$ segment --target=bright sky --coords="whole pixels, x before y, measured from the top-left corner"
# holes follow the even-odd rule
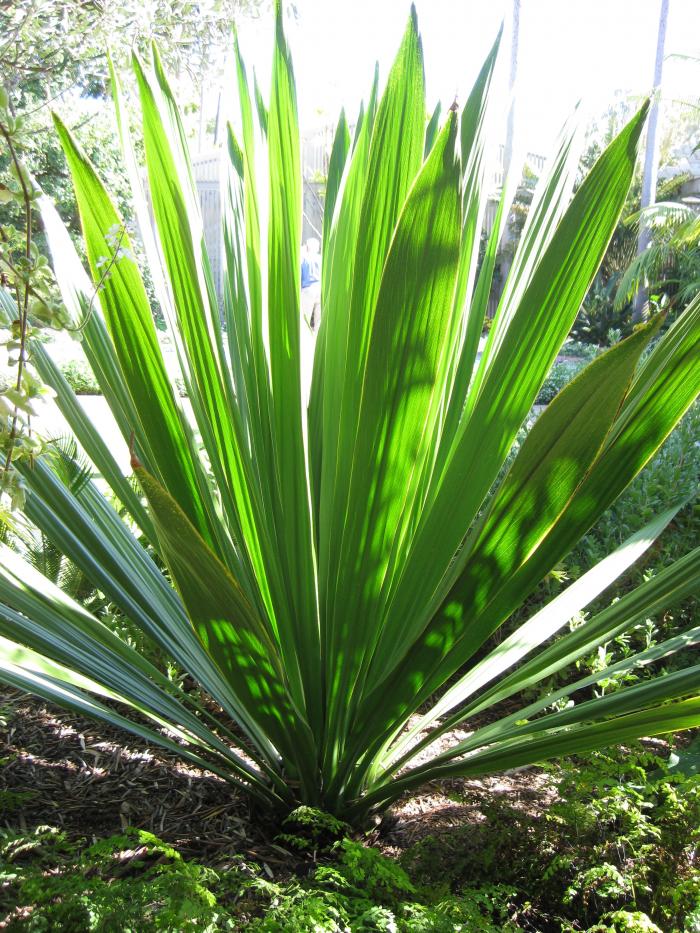
[[[643,95],[652,85],[660,0],[521,0],[519,59],[518,131],[528,149],[545,152],[579,97],[590,114],[603,111],[618,89]],[[410,7],[406,0],[296,0],[298,21],[288,28],[293,49],[302,127],[334,121],[342,104],[352,115],[370,84],[375,59],[380,62],[380,81],[385,77],[400,41]],[[459,102],[463,102],[503,18],[510,27],[511,0],[416,0],[419,25],[423,37],[429,107],[439,98],[448,107],[457,91]],[[689,62],[670,57],[674,53],[700,57],[700,0],[670,0],[663,96],[697,101],[700,96],[700,62]],[[267,48],[270,31],[270,19],[264,16],[258,23],[241,25],[240,37],[246,59],[256,62],[260,78],[269,71]],[[508,59],[508,34],[504,40]]]

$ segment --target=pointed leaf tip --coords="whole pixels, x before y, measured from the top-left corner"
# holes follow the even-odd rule
[[[130,460],[130,464],[133,470],[143,469],[143,465],[136,455],[134,447],[135,443],[135,435],[133,429],[130,435],[129,446]]]
[[[136,49],[133,49],[131,56],[132,68],[137,78],[145,80],[146,78],[146,69]]]

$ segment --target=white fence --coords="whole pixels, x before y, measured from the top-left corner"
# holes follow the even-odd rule
[[[224,149],[210,153],[192,156],[193,172],[201,207],[205,242],[209,258],[219,303],[223,302],[224,251],[222,227],[222,191]],[[322,226],[324,183],[319,179],[324,178],[328,168],[327,158],[315,140],[302,148],[304,159],[309,155],[310,163],[304,162],[303,223],[302,238],[304,242],[311,236],[320,239]]]

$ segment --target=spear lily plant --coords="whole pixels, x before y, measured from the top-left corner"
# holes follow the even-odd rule
[[[464,106],[426,118],[422,49],[414,10],[381,96],[377,80],[352,132],[341,114],[330,160],[323,231],[322,318],[317,337],[304,327],[300,312],[301,165],[294,78],[278,2],[269,102],[250,81],[236,42],[238,127],[228,126],[222,211],[224,301],[219,309],[183,125],[156,50],[151,64],[133,60],[141,107],[148,199],[133,145],[118,76],[111,74],[118,125],[150,276],[175,347],[192,414],[186,413],[165,365],[131,237],[100,178],[61,119],[54,119],[74,185],[90,272],[87,276],[51,203],[39,199],[57,281],[99,385],[131,452],[135,483],[124,474],[41,343],[32,348],[35,365],[101,479],[67,485],[49,457],[17,465],[27,486],[26,517],[199,686],[188,692],[4,544],[0,572],[0,678],[13,686],[130,731],[225,779],[279,814],[308,803],[357,824],[429,780],[510,770],[558,756],[700,725],[700,625],[584,677],[574,663],[600,645],[699,589],[700,547],[573,629],[568,624],[642,555],[678,511],[661,514],[499,642],[492,637],[658,450],[700,391],[700,297],[661,335],[658,316],[595,360],[542,411],[517,451],[513,444],[574,321],[617,223],[632,178],[646,104],[609,146],[575,192],[576,133],[567,127],[535,197],[480,358],[478,350],[513,185],[505,184],[483,258],[478,253],[489,186],[489,133],[497,39]],[[645,676],[602,697],[593,689],[599,680],[645,668]],[[684,661],[671,674],[659,665],[674,653]],[[572,672],[556,692],[545,686],[568,667]],[[1,313],[13,320],[13,300],[4,292]]]

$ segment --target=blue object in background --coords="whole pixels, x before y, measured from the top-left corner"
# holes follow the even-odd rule
[[[308,287],[313,284],[319,282],[319,273],[318,262],[311,263],[307,258],[303,258],[301,266],[301,287],[304,288]]]

